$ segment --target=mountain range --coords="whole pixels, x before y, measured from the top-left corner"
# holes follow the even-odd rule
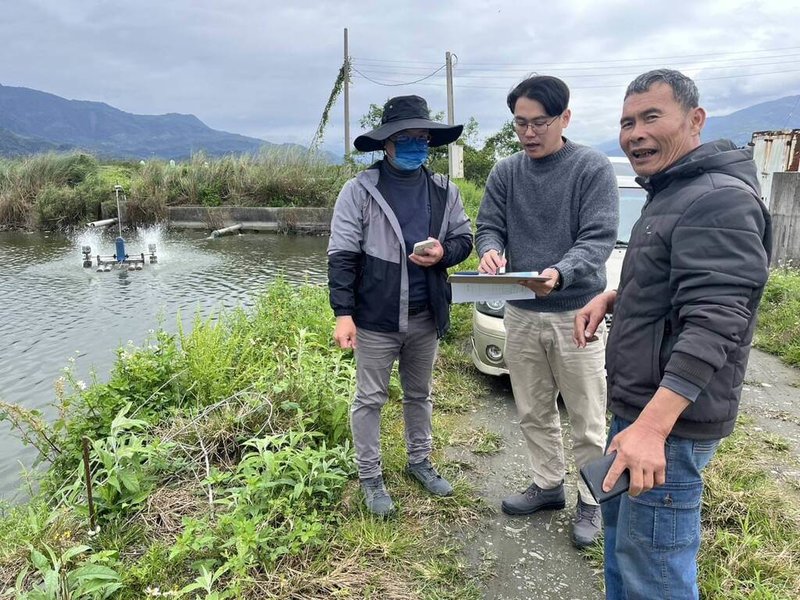
[[[259,139],[212,129],[194,115],[171,113],[160,115],[140,115],[128,113],[101,102],[70,100],[48,93],[27,88],[0,85],[0,156],[21,156],[40,152],[82,150],[107,158],[130,159],[156,158],[171,159],[184,159],[201,150],[211,156],[246,153],[256,153],[265,149],[281,151],[308,151],[304,147],[294,144],[275,144]]]
[[[712,117],[707,118],[701,137],[703,142],[724,138],[732,141],[740,147],[750,143],[753,132],[787,129],[800,129],[800,95],[794,95],[754,105],[734,112],[724,116]],[[618,139],[614,139],[598,144],[594,146],[609,155],[621,155]]]
[[[264,150],[285,152],[292,151],[306,152],[307,148],[294,144],[276,144],[259,139],[212,129],[195,116],[188,114],[141,115],[128,113],[101,102],[70,100],[49,93],[27,88],[0,85],[0,156],[11,157],[50,151],[84,150],[104,158],[139,159],[155,157],[165,159],[183,159],[201,151],[211,156],[259,152]],[[757,104],[726,115],[708,118],[701,137],[705,141],[726,137],[741,146],[749,143],[753,131],[800,128],[800,94]],[[594,146],[610,155],[621,155],[617,139],[612,139]],[[330,162],[340,162],[342,158],[330,153],[324,153]]]

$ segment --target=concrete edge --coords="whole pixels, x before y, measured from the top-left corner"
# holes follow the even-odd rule
[[[214,230],[238,224],[242,224],[242,231],[321,234],[330,232],[330,223],[333,213],[333,208],[301,208],[291,207],[287,208],[265,207],[215,207],[179,206],[177,207],[167,207],[167,221],[168,227],[177,229]]]

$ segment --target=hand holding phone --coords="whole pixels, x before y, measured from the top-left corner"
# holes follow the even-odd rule
[[[580,474],[592,495],[598,503],[602,503],[611,499],[625,492],[629,489],[630,481],[630,475],[627,469],[623,471],[613,487],[609,492],[603,491],[602,486],[604,480],[608,472],[616,457],[616,452],[612,452],[596,460],[586,464],[580,468]]]
[[[413,247],[413,254],[420,255],[426,255],[425,251],[426,249],[435,247],[437,241],[433,239],[428,239],[430,240],[425,240],[415,243]]]

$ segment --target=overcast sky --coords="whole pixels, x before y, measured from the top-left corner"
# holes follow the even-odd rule
[[[34,88],[72,99],[100,101],[136,114],[192,113],[213,128],[280,142],[310,143],[343,60],[343,29],[347,26],[354,71],[350,97],[351,140],[361,131],[358,121],[372,103],[383,104],[389,96],[416,93],[427,98],[433,110],[446,110],[445,69],[416,84],[393,86],[427,77],[444,65],[447,50],[458,58],[454,73],[456,123],[476,117],[482,137],[494,133],[509,117],[504,98],[512,86],[531,72],[561,76],[572,89],[572,120],[567,136],[590,145],[616,136],[623,89],[637,74],[658,66],[677,68],[697,79],[702,104],[715,117],[760,102],[800,93],[800,8],[796,0],[639,0],[563,0],[551,3],[497,0],[403,0],[366,2],[351,0],[216,0],[0,0],[0,84]],[[343,149],[343,102],[340,96],[325,134],[325,147],[340,154]]]

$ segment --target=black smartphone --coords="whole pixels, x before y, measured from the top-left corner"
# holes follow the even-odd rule
[[[608,492],[603,491],[602,484],[610,468],[616,457],[616,452],[613,452],[587,464],[580,468],[580,474],[595,499],[598,503],[602,503],[611,499],[627,491],[630,485],[630,477],[629,472],[626,468],[620,476],[612,489]]]

